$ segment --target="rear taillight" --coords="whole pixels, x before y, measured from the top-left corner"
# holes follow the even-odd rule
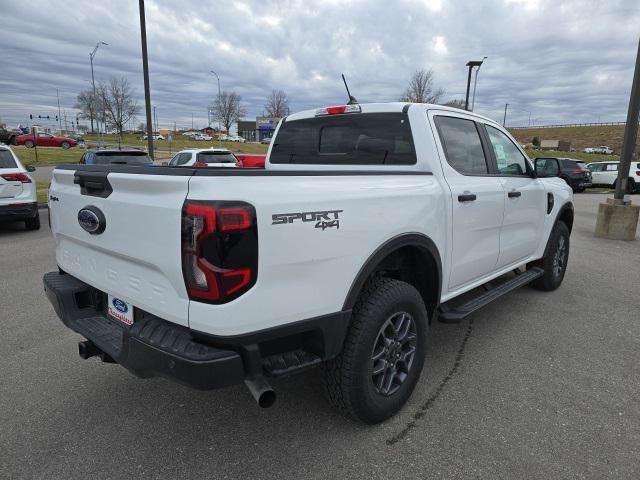
[[[28,183],[32,183],[31,179],[27,174],[23,173],[8,173],[6,174],[0,174],[0,176],[4,179],[8,181],[15,182]]]
[[[640,170],[638,170],[637,172],[636,170],[636,175],[639,176],[640,176]]]
[[[208,164],[204,162],[197,161],[192,165],[195,167],[207,167]]]
[[[182,261],[184,278],[190,299],[208,303],[221,304],[231,301],[248,291],[256,282],[258,263],[258,245],[255,209],[247,203],[226,201],[222,202],[195,201],[187,200],[183,206],[182,217]]]

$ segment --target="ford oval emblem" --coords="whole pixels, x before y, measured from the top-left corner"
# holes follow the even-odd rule
[[[113,298],[112,300],[112,304],[115,309],[124,314],[128,313],[128,308],[125,302],[117,298]]]
[[[88,206],[81,209],[78,213],[78,222],[81,227],[82,228],[89,233],[94,235],[102,233],[106,227],[106,220],[104,215],[101,210],[93,206]]]

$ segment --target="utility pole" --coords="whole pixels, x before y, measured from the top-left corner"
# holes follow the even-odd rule
[[[507,126],[506,125],[506,123],[507,109],[509,104],[507,103],[506,102],[505,107],[503,121],[503,127]]]
[[[215,76],[217,80],[218,92],[218,103],[217,107],[218,111],[218,123],[219,125],[218,134],[219,136],[221,132],[221,126],[220,111],[219,111],[221,106],[220,103],[221,97],[221,93],[220,80],[218,75],[215,71],[211,70],[209,71]],[[222,145],[221,142],[220,135],[219,137],[219,144]]]
[[[62,121],[60,103],[59,95],[59,91],[60,90],[56,89],[57,98],[57,102],[59,115],[58,114],[59,126],[60,130],[62,130]],[[65,125],[65,129],[66,131],[66,127]]]
[[[638,129],[638,125],[640,110],[640,41],[639,41],[632,86],[627,116],[623,143],[620,157],[620,161],[614,199],[619,200],[623,200],[626,191],[632,157],[636,144]]]
[[[139,0],[139,9],[141,33],[142,54],[145,98],[145,105],[147,129],[147,134],[148,152],[150,157],[155,161],[153,145],[153,129],[151,113],[151,106],[149,80],[148,59],[145,16],[144,0]]]

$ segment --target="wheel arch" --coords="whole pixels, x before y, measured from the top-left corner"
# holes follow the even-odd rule
[[[389,240],[383,244],[371,254],[360,269],[351,286],[344,302],[343,310],[349,310],[353,308],[367,281],[379,274],[407,282],[416,288],[422,297],[428,312],[430,321],[433,319],[439,304],[442,284],[442,264],[440,254],[433,240],[424,234],[416,233],[409,233],[400,235]]]

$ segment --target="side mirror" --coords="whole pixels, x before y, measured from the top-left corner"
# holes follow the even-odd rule
[[[541,178],[556,177],[560,175],[560,170],[559,161],[554,158],[539,158],[535,160],[535,172],[537,177]]]
[[[25,165],[25,170],[26,168],[27,172],[35,172],[37,168],[31,165]]]

